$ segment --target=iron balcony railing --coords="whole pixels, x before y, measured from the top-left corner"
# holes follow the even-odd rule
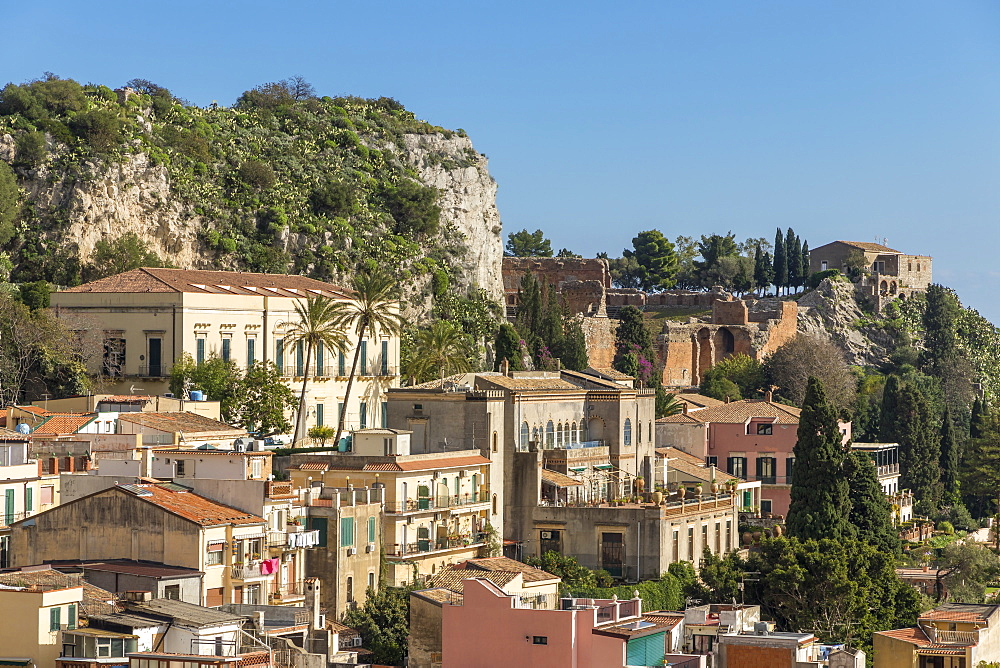
[[[350,373],[350,364],[341,369],[339,363],[318,365],[309,364],[309,376],[328,378],[346,378]],[[359,365],[356,375],[366,377],[394,377],[399,375],[398,367],[394,365],[384,365],[375,363],[364,366]],[[293,364],[285,364],[281,367],[283,377],[302,377],[306,370],[305,365]]]
[[[479,492],[467,493],[457,495],[430,497],[425,497],[385,503],[385,512],[394,513],[399,513],[458,508],[471,505],[487,503],[490,501],[490,492],[488,486],[482,486]]]
[[[480,533],[456,538],[419,539],[415,542],[403,544],[394,544],[387,551],[387,556],[404,557],[443,550],[466,547],[478,547],[485,543],[487,535]]]
[[[163,377],[167,375],[165,365],[161,364],[156,365],[146,364],[141,364],[138,369],[138,375],[145,377]]]

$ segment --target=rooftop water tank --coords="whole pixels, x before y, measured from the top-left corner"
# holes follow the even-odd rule
[[[190,393],[190,400],[195,401],[204,401],[204,395],[203,391],[197,390],[191,390]]]
[[[25,423],[17,424],[16,431],[21,434],[31,434],[31,426]]]

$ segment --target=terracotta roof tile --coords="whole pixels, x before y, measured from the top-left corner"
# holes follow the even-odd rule
[[[995,614],[1000,609],[1000,605],[949,603],[944,603],[918,616],[918,620],[940,620],[961,622],[968,621],[984,621]]]
[[[547,390],[570,390],[583,391],[580,387],[561,378],[538,378],[512,377],[499,375],[495,376],[483,377],[483,381],[501,388],[514,391]]]
[[[498,571],[522,573],[524,582],[534,582],[554,580],[559,580],[558,576],[516,560],[506,557],[488,557],[467,560],[451,567],[457,569],[489,571]]]
[[[119,414],[119,421],[128,422],[170,433],[184,432],[185,436],[191,436],[195,439],[199,438],[198,434],[220,433],[227,435],[238,435],[247,433],[245,429],[234,427],[223,422],[190,412],[136,412]]]
[[[900,251],[893,249],[881,244],[869,242],[839,241],[840,243],[871,252],[902,254]]]
[[[325,471],[329,469],[330,465],[326,462],[307,462],[298,465],[289,467],[289,469],[295,469],[305,471]]]
[[[523,583],[558,581],[559,577],[545,571],[506,557],[492,557],[488,558],[471,559],[449,566],[430,579],[432,587],[447,589],[453,592],[462,593],[464,580],[472,578],[484,578],[501,589],[520,575]]]
[[[46,420],[33,429],[32,433],[36,435],[51,435],[74,434],[80,429],[91,422],[96,418],[96,414],[49,414]]]
[[[655,453],[662,457],[677,459],[685,461],[695,465],[702,466],[704,465],[704,460],[696,456],[679,449],[671,446],[655,448]]]
[[[726,402],[708,396],[697,393],[678,393],[676,396],[677,399],[688,404],[691,409],[698,409],[722,405]]]
[[[258,294],[296,298],[319,294],[336,298],[348,298],[350,293],[341,287],[303,276],[293,275],[154,268],[143,267],[71,288],[63,291],[69,293],[184,293],[252,295]]]
[[[701,424],[701,421],[689,413],[679,413],[674,415],[664,417],[656,420],[657,424]]]
[[[0,573],[0,584],[11,586],[36,586],[54,588],[66,588],[82,586],[84,591],[84,603],[94,611],[114,612],[113,601],[117,598],[115,594],[91,584],[83,579],[81,575],[70,573],[64,573],[50,566],[40,568]]]
[[[171,490],[160,484],[145,484],[141,485],[131,485],[112,488],[122,493],[131,494],[143,501],[159,507],[173,514],[203,526],[262,524],[267,521],[263,518],[213,501],[192,492]]]
[[[688,413],[685,417],[698,422],[733,423],[744,423],[753,418],[775,418],[774,424],[798,424],[801,409],[794,407],[767,401],[740,400]],[[670,420],[669,417],[662,420]],[[673,420],[679,422],[682,420]]]
[[[617,380],[635,380],[635,378],[612,367],[595,367],[594,370],[610,378]]]

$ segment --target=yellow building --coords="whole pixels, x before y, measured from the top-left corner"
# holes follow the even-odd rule
[[[974,668],[982,662],[990,663],[1000,661],[1000,605],[945,603],[920,615],[915,627],[876,632],[873,643],[875,668]]]
[[[84,598],[84,588],[80,586],[65,587],[38,585],[12,586],[0,587],[0,608],[3,612],[3,622],[0,626],[0,665],[53,666],[61,653],[61,631],[78,628],[79,610]]]
[[[385,390],[398,386],[399,338],[376,331],[359,342],[350,331],[347,354],[319,349],[306,370],[304,349],[284,345],[286,329],[298,320],[294,305],[308,297],[322,296],[349,303],[348,290],[303,276],[152,268],[140,268],[52,294],[53,311],[78,335],[93,359],[91,371],[111,379],[109,392],[132,393],[138,385],[147,395],[168,392],[168,378],[174,363],[186,352],[199,362],[215,354],[244,368],[258,361],[275,362],[296,394],[300,391],[303,376],[308,375],[306,426],[337,423],[355,350],[361,349],[358,372],[346,410],[346,425],[351,429],[385,424]]]
[[[32,457],[30,439],[23,434],[0,428],[0,568],[8,567],[9,543],[9,527],[13,523],[55,506],[59,499],[59,477],[57,465],[55,471],[42,465]]]
[[[384,509],[382,530],[384,551],[390,566],[388,576],[390,585],[404,584],[420,577],[434,574],[449,565],[479,556],[488,542],[487,524],[491,524],[502,536],[502,517],[496,496],[489,488],[490,461],[474,449],[453,452],[412,455],[334,454],[294,455],[288,471],[294,487],[382,487],[384,492]],[[396,447],[398,435],[386,431],[387,449]]]

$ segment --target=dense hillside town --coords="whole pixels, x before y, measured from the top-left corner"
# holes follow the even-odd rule
[[[319,97],[303,80],[287,80],[247,90],[234,107],[196,108],[144,79],[115,89],[51,76],[0,90],[0,540],[0,665],[71,668],[576,666],[969,668],[1000,665],[1000,537],[997,526],[1000,485],[1000,331],[934,279],[928,248],[894,250],[885,241],[805,240],[791,228],[740,241],[732,232],[637,230],[631,248],[584,258],[527,229],[508,233],[503,254],[495,183],[466,135],[421,122],[392,98]]]

